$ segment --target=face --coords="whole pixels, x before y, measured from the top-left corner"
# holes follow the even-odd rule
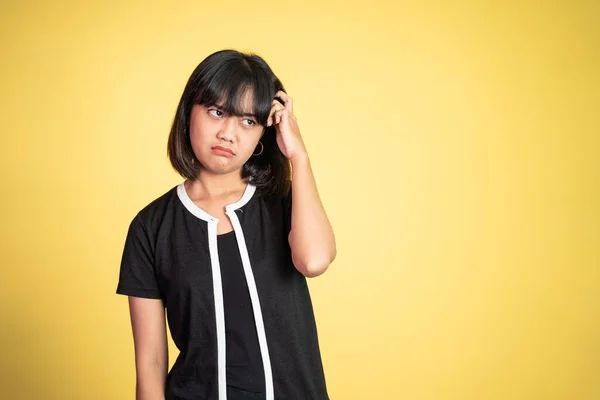
[[[239,171],[255,151],[265,126],[259,124],[253,115],[239,116],[227,115],[217,106],[207,107],[203,105],[195,104],[192,109],[190,119],[190,140],[195,156],[199,160],[202,169],[215,174],[226,174]],[[244,110],[248,115],[252,113],[251,93],[248,93],[243,102]]]

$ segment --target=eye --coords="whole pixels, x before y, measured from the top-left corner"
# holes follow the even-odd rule
[[[207,112],[212,113],[210,114],[217,117],[221,117],[223,114],[220,110],[216,109],[211,109]]]
[[[246,121],[249,123],[244,125],[248,126],[252,126],[256,124],[256,121],[255,121],[251,119],[245,119],[242,121]]]

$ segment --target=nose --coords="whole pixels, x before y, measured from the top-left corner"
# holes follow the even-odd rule
[[[217,137],[221,140],[227,141],[233,143],[235,136],[236,123],[235,118],[225,117],[220,127]]]

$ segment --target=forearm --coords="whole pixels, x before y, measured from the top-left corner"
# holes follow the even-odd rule
[[[166,360],[156,361],[157,362],[140,363],[137,369],[136,380],[136,400],[165,400],[165,389],[167,370]]]
[[[336,256],[336,246],[334,233],[319,196],[316,183],[307,153],[290,160],[292,164],[292,228],[289,239],[293,260],[296,267],[302,274],[308,277],[318,276],[324,272]]]

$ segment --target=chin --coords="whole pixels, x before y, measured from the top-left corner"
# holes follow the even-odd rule
[[[212,164],[205,164],[204,163],[205,167],[204,169],[208,172],[212,174],[219,175],[225,175],[233,173],[241,169],[242,168],[241,164],[240,166],[235,165],[214,163]]]

